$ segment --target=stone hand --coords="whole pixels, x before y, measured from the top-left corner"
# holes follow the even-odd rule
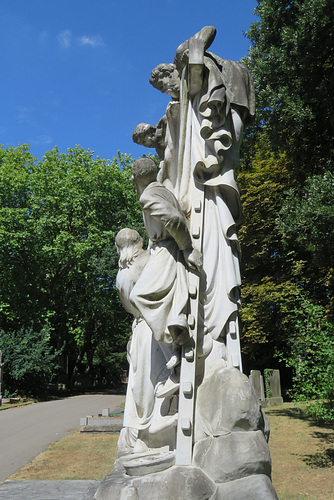
[[[189,248],[184,251],[184,254],[185,260],[190,269],[196,270],[200,272],[201,272],[203,264],[203,259],[202,254],[198,250],[193,248]]]
[[[183,51],[181,56],[180,59],[179,63],[180,65],[180,69],[182,69],[186,66],[188,65],[189,59],[189,50],[188,48]]]

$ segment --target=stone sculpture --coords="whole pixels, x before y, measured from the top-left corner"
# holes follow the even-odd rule
[[[174,415],[166,415],[170,405],[168,398],[156,398],[156,393],[172,373],[166,368],[166,362],[172,357],[172,351],[165,343],[155,340],[151,329],[141,315],[136,306],[131,303],[130,298],[132,291],[139,279],[151,255],[148,250],[144,251],[142,239],[137,231],[125,228],[116,235],[116,245],[119,256],[119,270],[116,280],[116,285],[122,302],[126,310],[134,316],[132,331],[132,336],[128,344],[129,373],[123,425],[119,440],[118,447],[121,454],[146,451],[150,447],[160,447],[161,443],[173,446],[175,442],[175,431],[176,419]]]
[[[127,399],[136,401],[131,380],[143,365],[143,371],[138,377],[142,384],[144,404],[151,409],[146,411],[146,436],[136,415],[127,425],[128,401],[125,412],[125,436],[132,432],[133,447],[123,447],[121,434],[119,457],[112,472],[99,487],[95,499],[138,498],[231,499],[268,500],[278,498],[270,480],[271,466],[268,444],[269,426],[253,388],[247,377],[242,374],[238,318],[240,277],[239,264],[240,254],[237,233],[241,210],[239,192],[234,173],[240,162],[239,156],[243,130],[255,113],[254,91],[250,73],[242,64],[222,59],[207,50],[215,38],[216,29],[208,26],[178,46],[173,63],[159,65],[152,71],[150,82],[157,89],[171,96],[166,112],[156,126],[140,122],[133,134],[134,142],[155,148],[161,159],[158,174],[153,160],[144,157],[133,164],[133,176],[143,213],[145,227],[150,241],[148,251],[139,250],[128,267],[126,280],[132,284],[121,285],[125,272],[119,271],[118,286],[124,305],[136,317],[132,334],[138,345],[133,355],[130,347],[130,375]],[[160,440],[150,440],[150,426],[161,429]],[[141,335],[146,346],[147,358],[141,353]],[[139,320],[145,333],[140,333],[137,324]],[[136,453],[141,445],[145,452]],[[177,423],[177,433],[171,423]]]

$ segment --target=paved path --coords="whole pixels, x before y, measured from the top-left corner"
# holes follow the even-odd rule
[[[0,411],[0,481],[3,481],[47,448],[48,444],[63,438],[73,430],[80,428],[80,418],[89,415],[97,415],[105,408],[115,409],[125,400],[125,396],[105,394],[75,396],[60,400],[46,402]]]
[[[87,480],[74,480],[52,481],[41,481],[6,481],[0,484],[0,499],[3,500],[94,500],[94,495],[101,481]]]

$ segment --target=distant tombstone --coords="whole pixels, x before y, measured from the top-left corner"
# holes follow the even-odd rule
[[[267,405],[272,406],[278,405],[283,403],[283,399],[281,394],[280,373],[281,372],[277,369],[272,370],[270,369],[265,370],[266,386]]]
[[[260,401],[262,406],[266,406],[265,392],[264,387],[264,382],[263,377],[260,370],[251,370],[251,372],[249,378],[252,385]]]

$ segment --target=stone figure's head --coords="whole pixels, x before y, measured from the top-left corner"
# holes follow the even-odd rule
[[[132,138],[135,143],[141,145],[151,148],[156,147],[156,127],[147,123],[139,123],[135,128],[132,135]]]
[[[159,90],[163,93],[170,95],[173,99],[179,99],[180,93],[180,79],[178,71],[175,64],[161,64],[154,68],[151,74],[150,78],[150,82],[155,88]]]
[[[149,158],[139,158],[133,163],[132,170],[132,178],[137,190],[137,194],[140,195],[145,187],[149,185],[152,182],[156,180],[157,174],[157,167],[153,160]]]
[[[116,249],[119,256],[119,268],[123,269],[131,265],[136,256],[143,251],[143,241],[141,237],[137,231],[128,228],[124,228],[117,233],[115,240]]]

